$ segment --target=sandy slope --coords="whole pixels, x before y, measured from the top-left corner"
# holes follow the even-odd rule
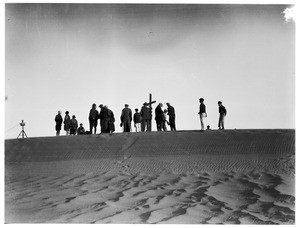
[[[162,132],[80,136],[67,136],[43,138],[34,138],[23,140],[6,140],[5,145],[5,183],[5,219],[7,223],[23,222],[57,223],[164,223],[255,224],[295,224],[295,188],[294,184],[295,162],[295,130],[232,130],[231,131],[181,132]]]

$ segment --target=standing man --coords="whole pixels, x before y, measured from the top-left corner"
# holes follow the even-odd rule
[[[100,118],[101,132],[102,133],[107,133],[108,129],[109,119],[108,111],[108,107],[107,106],[103,106],[103,104],[99,105],[100,108],[101,109],[99,117]]]
[[[227,111],[225,107],[223,106],[221,101],[218,101],[219,111],[220,116],[219,117],[219,121],[218,126],[220,130],[224,130],[224,120],[227,113]]]
[[[55,118],[56,126],[55,125],[56,131],[56,136],[59,136],[60,134],[61,127],[62,125],[63,119],[61,115],[61,111],[58,111],[58,113]]]
[[[99,114],[97,110],[96,109],[96,104],[93,104],[89,114],[89,118],[90,130],[90,134],[92,134],[93,127],[94,129],[94,134],[96,134],[97,126],[98,122],[98,118]]]
[[[175,111],[174,107],[169,104],[171,103],[167,103],[168,108],[169,122],[171,130],[172,131],[176,131],[175,120]]]
[[[131,109],[130,109],[128,104],[125,104],[125,108],[122,110],[121,117],[121,123],[123,127],[124,132],[130,132],[131,130],[132,113]]]
[[[207,117],[206,108],[206,107],[204,103],[204,99],[202,98],[200,98],[199,101],[200,102],[199,111],[198,113],[200,117],[201,129],[201,131],[204,131],[204,118]]]
[[[143,105],[142,109],[141,107],[141,111],[140,113],[142,118],[141,127],[141,131],[144,132],[147,128],[147,131],[150,131],[150,125],[151,115],[151,111],[149,107],[148,108],[146,101]]]
[[[163,123],[164,114],[162,108],[163,104],[161,103],[159,103],[157,107],[155,109],[155,118],[157,126],[157,131],[162,131]]]

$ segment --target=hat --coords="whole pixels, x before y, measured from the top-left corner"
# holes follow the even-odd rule
[[[125,107],[128,107],[130,105],[126,104],[125,103]]]
[[[199,101],[204,101],[204,98],[200,98]]]
[[[65,114],[69,114],[69,111],[66,111]]]
[[[103,107],[103,104],[100,104],[99,107]]]
[[[135,111],[138,111],[138,108],[136,108]]]
[[[143,105],[147,105],[149,104],[145,102]]]

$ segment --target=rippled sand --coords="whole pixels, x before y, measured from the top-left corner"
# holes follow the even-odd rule
[[[6,140],[5,145],[5,223],[97,223],[194,224],[295,224],[295,132],[291,130],[231,130],[233,131],[179,132],[161,132],[102,135],[37,138],[22,140]]]

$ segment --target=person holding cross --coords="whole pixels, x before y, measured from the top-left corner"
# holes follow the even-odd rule
[[[140,114],[142,118],[141,125],[141,130],[143,133],[146,129],[146,131],[150,131],[151,112],[149,106],[148,108],[148,104],[146,102],[142,105],[144,106],[141,108]]]

